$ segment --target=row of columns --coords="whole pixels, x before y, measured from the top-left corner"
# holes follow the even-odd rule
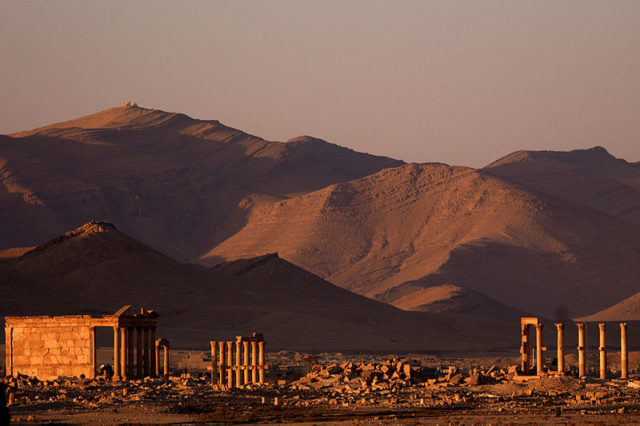
[[[578,373],[580,377],[586,376],[586,323],[578,323]],[[601,379],[607,379],[607,358],[606,335],[606,323],[599,323],[599,343],[600,363],[599,367]],[[620,323],[620,335],[621,347],[620,351],[621,373],[621,379],[628,379],[628,357],[627,334],[627,323]],[[564,372],[564,344],[563,339],[564,325],[558,322],[556,325],[558,332],[558,372]]]
[[[528,374],[530,365],[530,359],[531,345],[529,329],[530,324],[536,326],[536,375],[543,375],[543,370],[544,360],[543,353],[546,349],[543,345],[543,324],[539,322],[537,318],[522,318],[521,322],[522,330],[522,340],[521,353],[522,357],[521,370],[524,374]],[[586,376],[586,323],[577,323],[578,335],[578,372],[580,378]],[[599,323],[599,342],[600,364],[600,379],[607,379],[607,358],[606,335],[606,323]],[[628,379],[628,357],[627,334],[627,323],[620,323],[620,328],[621,348],[620,352],[621,364],[621,379]],[[565,368],[564,339],[564,323],[556,323],[557,333],[557,371],[564,374]]]
[[[211,341],[212,370],[211,377],[212,384],[218,383],[220,385],[225,384],[230,388],[252,383],[255,384],[264,384],[264,378],[265,362],[264,341],[261,335],[254,333],[254,337],[247,337],[237,336],[235,341]]]
[[[114,378],[124,380],[135,377],[140,378],[149,376],[153,376],[155,372],[153,367],[157,362],[157,349],[154,344],[155,340],[156,327],[146,326],[137,326],[133,327],[117,326],[113,328],[114,332]],[[134,336],[136,341],[134,358]]]

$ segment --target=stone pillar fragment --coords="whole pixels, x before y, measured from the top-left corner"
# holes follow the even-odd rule
[[[627,336],[627,323],[620,323],[621,335],[621,350],[620,354],[621,360],[621,379],[628,379],[628,359]]]
[[[600,379],[605,380],[607,375],[607,362],[606,339],[606,323],[599,323],[600,341],[599,349],[600,355]]]
[[[564,355],[564,323],[556,323],[555,325],[557,329],[557,366],[559,374],[564,372],[565,365],[564,360],[565,362]]]
[[[586,364],[585,360],[586,352],[586,341],[585,343],[586,323],[577,323],[578,331],[578,361],[579,377],[586,377]]]
[[[544,363],[543,356],[543,338],[542,333],[543,325],[539,322],[536,326],[536,372],[539,377],[543,374],[543,367]]]

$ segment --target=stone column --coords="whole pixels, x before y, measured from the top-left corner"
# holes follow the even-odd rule
[[[156,338],[155,339],[156,332],[156,328],[151,326],[149,330],[150,332],[149,341],[148,345],[150,352],[150,359],[149,363],[150,367],[150,376],[157,377],[158,375],[156,371],[157,359],[155,344]]]
[[[245,341],[243,343],[243,351],[244,357],[243,361],[244,369],[244,381],[245,385],[250,383],[249,376],[249,342]]]
[[[154,355],[155,363],[154,361],[155,367],[155,376],[158,377],[160,376],[159,349],[159,338],[158,340],[154,340]]]
[[[146,377],[150,375],[150,336],[149,327],[142,327],[143,335],[143,376]]]
[[[218,344],[219,353],[220,361],[220,367],[218,379],[218,383],[219,385],[223,385],[225,380],[225,375],[226,371],[225,364],[225,342],[220,341]]]
[[[143,375],[143,359],[142,336],[142,327],[139,326],[135,328],[136,330],[136,376],[140,379]]]
[[[259,383],[262,384],[264,383],[264,352],[264,341],[259,341],[261,342],[258,342],[259,353],[258,358],[259,356]]]
[[[558,373],[564,373],[564,323],[556,323],[555,325],[557,328],[557,363]]]
[[[543,338],[542,334],[543,324],[539,323],[536,326],[536,371],[538,376],[541,376],[543,373]]]
[[[627,323],[620,323],[621,335],[621,350],[620,354],[621,360],[621,379],[628,379],[628,359],[627,336]]]
[[[607,364],[606,341],[606,323],[599,323],[600,339],[600,344],[599,348],[600,356],[600,378],[605,381],[607,374]]]
[[[113,327],[114,337],[114,363],[113,367],[114,373],[113,380],[119,380],[121,376],[120,357],[120,329],[116,326]]]
[[[128,345],[128,330],[126,327],[122,327],[118,330],[120,330],[121,343],[120,348],[120,355],[121,377],[124,381],[125,379],[130,378],[129,371]]]
[[[233,342],[229,341],[227,343],[226,341],[227,349],[227,364],[229,368],[228,367],[227,376],[227,384],[229,388],[233,388],[233,369],[231,368],[233,364],[232,350],[233,346]]]
[[[240,338],[237,339],[235,343],[235,351],[236,349],[235,358],[235,377],[236,387],[238,387],[242,384],[241,357],[241,345]]]
[[[212,387],[215,383],[216,385],[217,373],[217,342],[215,341],[210,341],[211,353],[211,383]]]
[[[585,361],[586,349],[585,335],[586,329],[586,323],[577,323],[578,331],[578,357],[579,377],[586,377],[586,365]]]
[[[258,384],[257,375],[257,342],[252,340],[251,344],[252,350],[251,360],[252,370],[252,383],[256,384],[257,382]]]
[[[163,359],[164,367],[164,375],[165,377],[169,377],[169,344],[168,342],[163,345],[164,351],[164,361]]]

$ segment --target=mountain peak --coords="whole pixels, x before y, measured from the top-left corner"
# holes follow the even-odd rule
[[[96,233],[101,233],[117,231],[117,229],[113,224],[103,221],[92,220],[73,230],[63,234],[37,246],[32,250],[29,251],[25,254],[43,251],[48,248],[59,244],[67,240],[84,235]]]

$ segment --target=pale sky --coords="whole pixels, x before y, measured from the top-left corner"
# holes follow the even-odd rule
[[[640,1],[562,1],[558,0],[504,1],[256,1],[0,1],[0,133],[9,133],[82,116],[135,99],[141,106],[185,113],[200,119],[214,119],[269,140],[286,140],[305,133],[357,150],[417,162],[435,161],[478,167],[518,149],[565,150],[603,145],[613,154],[631,161],[640,161]]]

